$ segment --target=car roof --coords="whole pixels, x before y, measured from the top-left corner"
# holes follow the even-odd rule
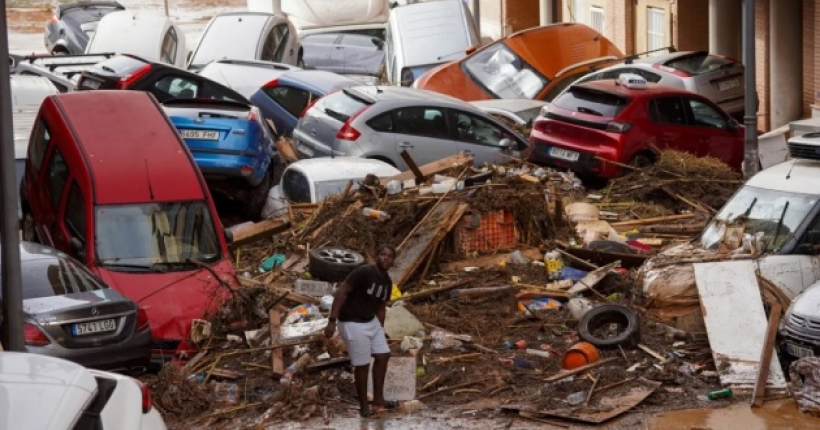
[[[672,52],[664,54],[660,54],[638,59],[633,60],[633,63],[654,64],[665,64],[671,61],[679,58],[688,57],[698,56],[703,55],[712,55],[705,51],[681,51],[677,52]]]
[[[489,108],[509,111],[512,112],[517,112],[534,108],[541,107],[549,103],[544,101],[531,99],[490,99],[486,100],[470,101],[469,103],[474,106],[480,108]]]
[[[373,102],[388,101],[399,101],[403,100],[410,101],[433,101],[450,105],[469,106],[467,103],[454,97],[431,91],[409,87],[391,86],[362,85],[350,88],[347,91],[363,96]]]
[[[0,391],[15,394],[4,396],[4,414],[0,415],[0,427],[5,428],[36,429],[50,430],[66,428],[66,420],[70,420],[79,415],[98,389],[98,385],[94,375],[82,366],[67,360],[40,354],[7,351],[0,353]]]
[[[353,157],[323,157],[300,160],[289,165],[284,171],[297,170],[303,173],[313,182],[319,182],[335,180],[352,179],[364,178],[367,174],[374,174],[379,177],[388,177],[402,173],[397,169],[388,163],[378,160]]]
[[[620,95],[627,97],[636,98],[664,95],[669,96],[689,96],[703,99],[703,97],[689,91],[668,86],[647,82],[646,88],[638,89],[631,89],[617,83],[616,79],[606,79],[602,80],[592,81],[573,85],[569,88],[570,90],[574,87],[578,87],[594,89]]]
[[[33,242],[24,241],[20,241],[20,258],[21,262],[40,260],[69,259],[70,257],[64,253],[51,247]]]
[[[820,162],[811,160],[797,159],[793,159],[773,166],[761,171],[748,180],[745,185],[763,189],[804,194],[820,194],[817,190],[816,179],[820,174]]]
[[[149,93],[137,91],[98,90],[77,92],[50,96],[47,100],[59,107],[70,125],[90,171],[95,191],[94,200],[96,204],[117,204],[201,200],[205,197],[199,174],[185,145],[157,102]]]
[[[288,83],[299,84],[324,93],[328,93],[336,89],[344,87],[360,86],[361,82],[351,78],[331,72],[320,70],[295,70],[286,72],[279,76],[278,81]]]

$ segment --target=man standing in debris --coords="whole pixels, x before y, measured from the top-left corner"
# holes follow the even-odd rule
[[[340,337],[345,341],[354,371],[355,383],[360,403],[360,413],[362,417],[367,417],[378,411],[395,408],[398,403],[385,401],[383,393],[384,384],[390,352],[383,329],[386,312],[386,304],[392,293],[392,281],[388,273],[396,258],[396,250],[391,246],[385,245],[378,248],[375,264],[361,266],[350,273],[346,279],[336,290],[325,335],[329,338],[334,335],[338,319]],[[373,370],[373,409],[368,402],[367,397],[368,379],[371,355],[374,359]]]

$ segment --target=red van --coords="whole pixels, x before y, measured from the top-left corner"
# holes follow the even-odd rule
[[[192,319],[205,317],[216,309],[229,294],[224,285],[236,286],[235,271],[230,257],[226,238],[210,194],[190,152],[154,97],[146,92],[119,91],[97,91],[60,94],[48,97],[43,101],[30,138],[24,175],[21,186],[21,204],[25,221],[24,237],[54,247],[79,259],[113,288],[135,301],[146,311],[154,337],[154,353],[172,353],[189,334]]]

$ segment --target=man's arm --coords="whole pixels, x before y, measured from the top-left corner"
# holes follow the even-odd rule
[[[376,310],[376,314],[379,321],[382,327],[384,327],[385,320],[386,314],[386,303],[388,302],[380,302]]]
[[[334,293],[334,301],[333,301],[330,313],[330,320],[325,330],[325,334],[328,338],[332,337],[336,330],[336,323],[341,309],[347,297],[353,289],[351,285],[345,280],[336,290]]]

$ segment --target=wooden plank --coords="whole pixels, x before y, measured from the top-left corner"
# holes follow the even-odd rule
[[[408,235],[404,245],[398,255],[394,265],[389,272],[391,278],[396,285],[402,286],[424,259],[431,250],[432,246],[443,239],[442,231],[446,225],[450,223],[452,217],[461,206],[465,212],[467,207],[454,201],[446,201],[433,208],[427,218],[421,222],[416,230]]]
[[[425,177],[440,173],[453,168],[462,168],[467,165],[473,163],[473,159],[471,156],[461,153],[459,153],[434,162],[419,166],[419,169]],[[380,179],[381,185],[385,186],[392,180],[404,181],[415,178],[415,174],[409,170],[391,177],[384,178]]]
[[[265,220],[255,223],[249,227],[243,228],[233,234],[233,245],[242,245],[256,241],[285,231],[290,228],[290,221],[280,218]]]
[[[400,154],[401,158],[403,159],[414,176],[417,184],[422,184],[425,180],[425,175],[421,171],[415,162],[410,154],[406,150],[402,150]]]
[[[271,344],[275,344],[281,339],[281,315],[279,311],[275,310],[270,310],[269,315],[269,323],[271,339]],[[284,374],[283,351],[280,347],[280,349],[276,349],[271,352],[272,367],[272,371],[275,376],[280,376]]]
[[[727,388],[732,388],[735,394],[750,394],[753,390],[757,377],[760,355],[765,339],[767,322],[756,274],[757,266],[756,262],[751,260],[694,264],[695,278],[709,341],[721,384]],[[774,396],[785,393],[787,386],[778,357],[774,354],[771,358],[767,387]]]
[[[771,310],[765,340],[761,353],[758,375],[755,384],[752,400],[752,407],[762,407],[764,402],[765,388],[770,374],[769,370],[777,331],[781,316],[782,309],[779,303],[773,303]]]
[[[675,221],[690,219],[695,217],[695,213],[690,213],[686,214],[676,215],[648,218],[637,220],[623,221],[609,224],[613,227],[628,227]]]

